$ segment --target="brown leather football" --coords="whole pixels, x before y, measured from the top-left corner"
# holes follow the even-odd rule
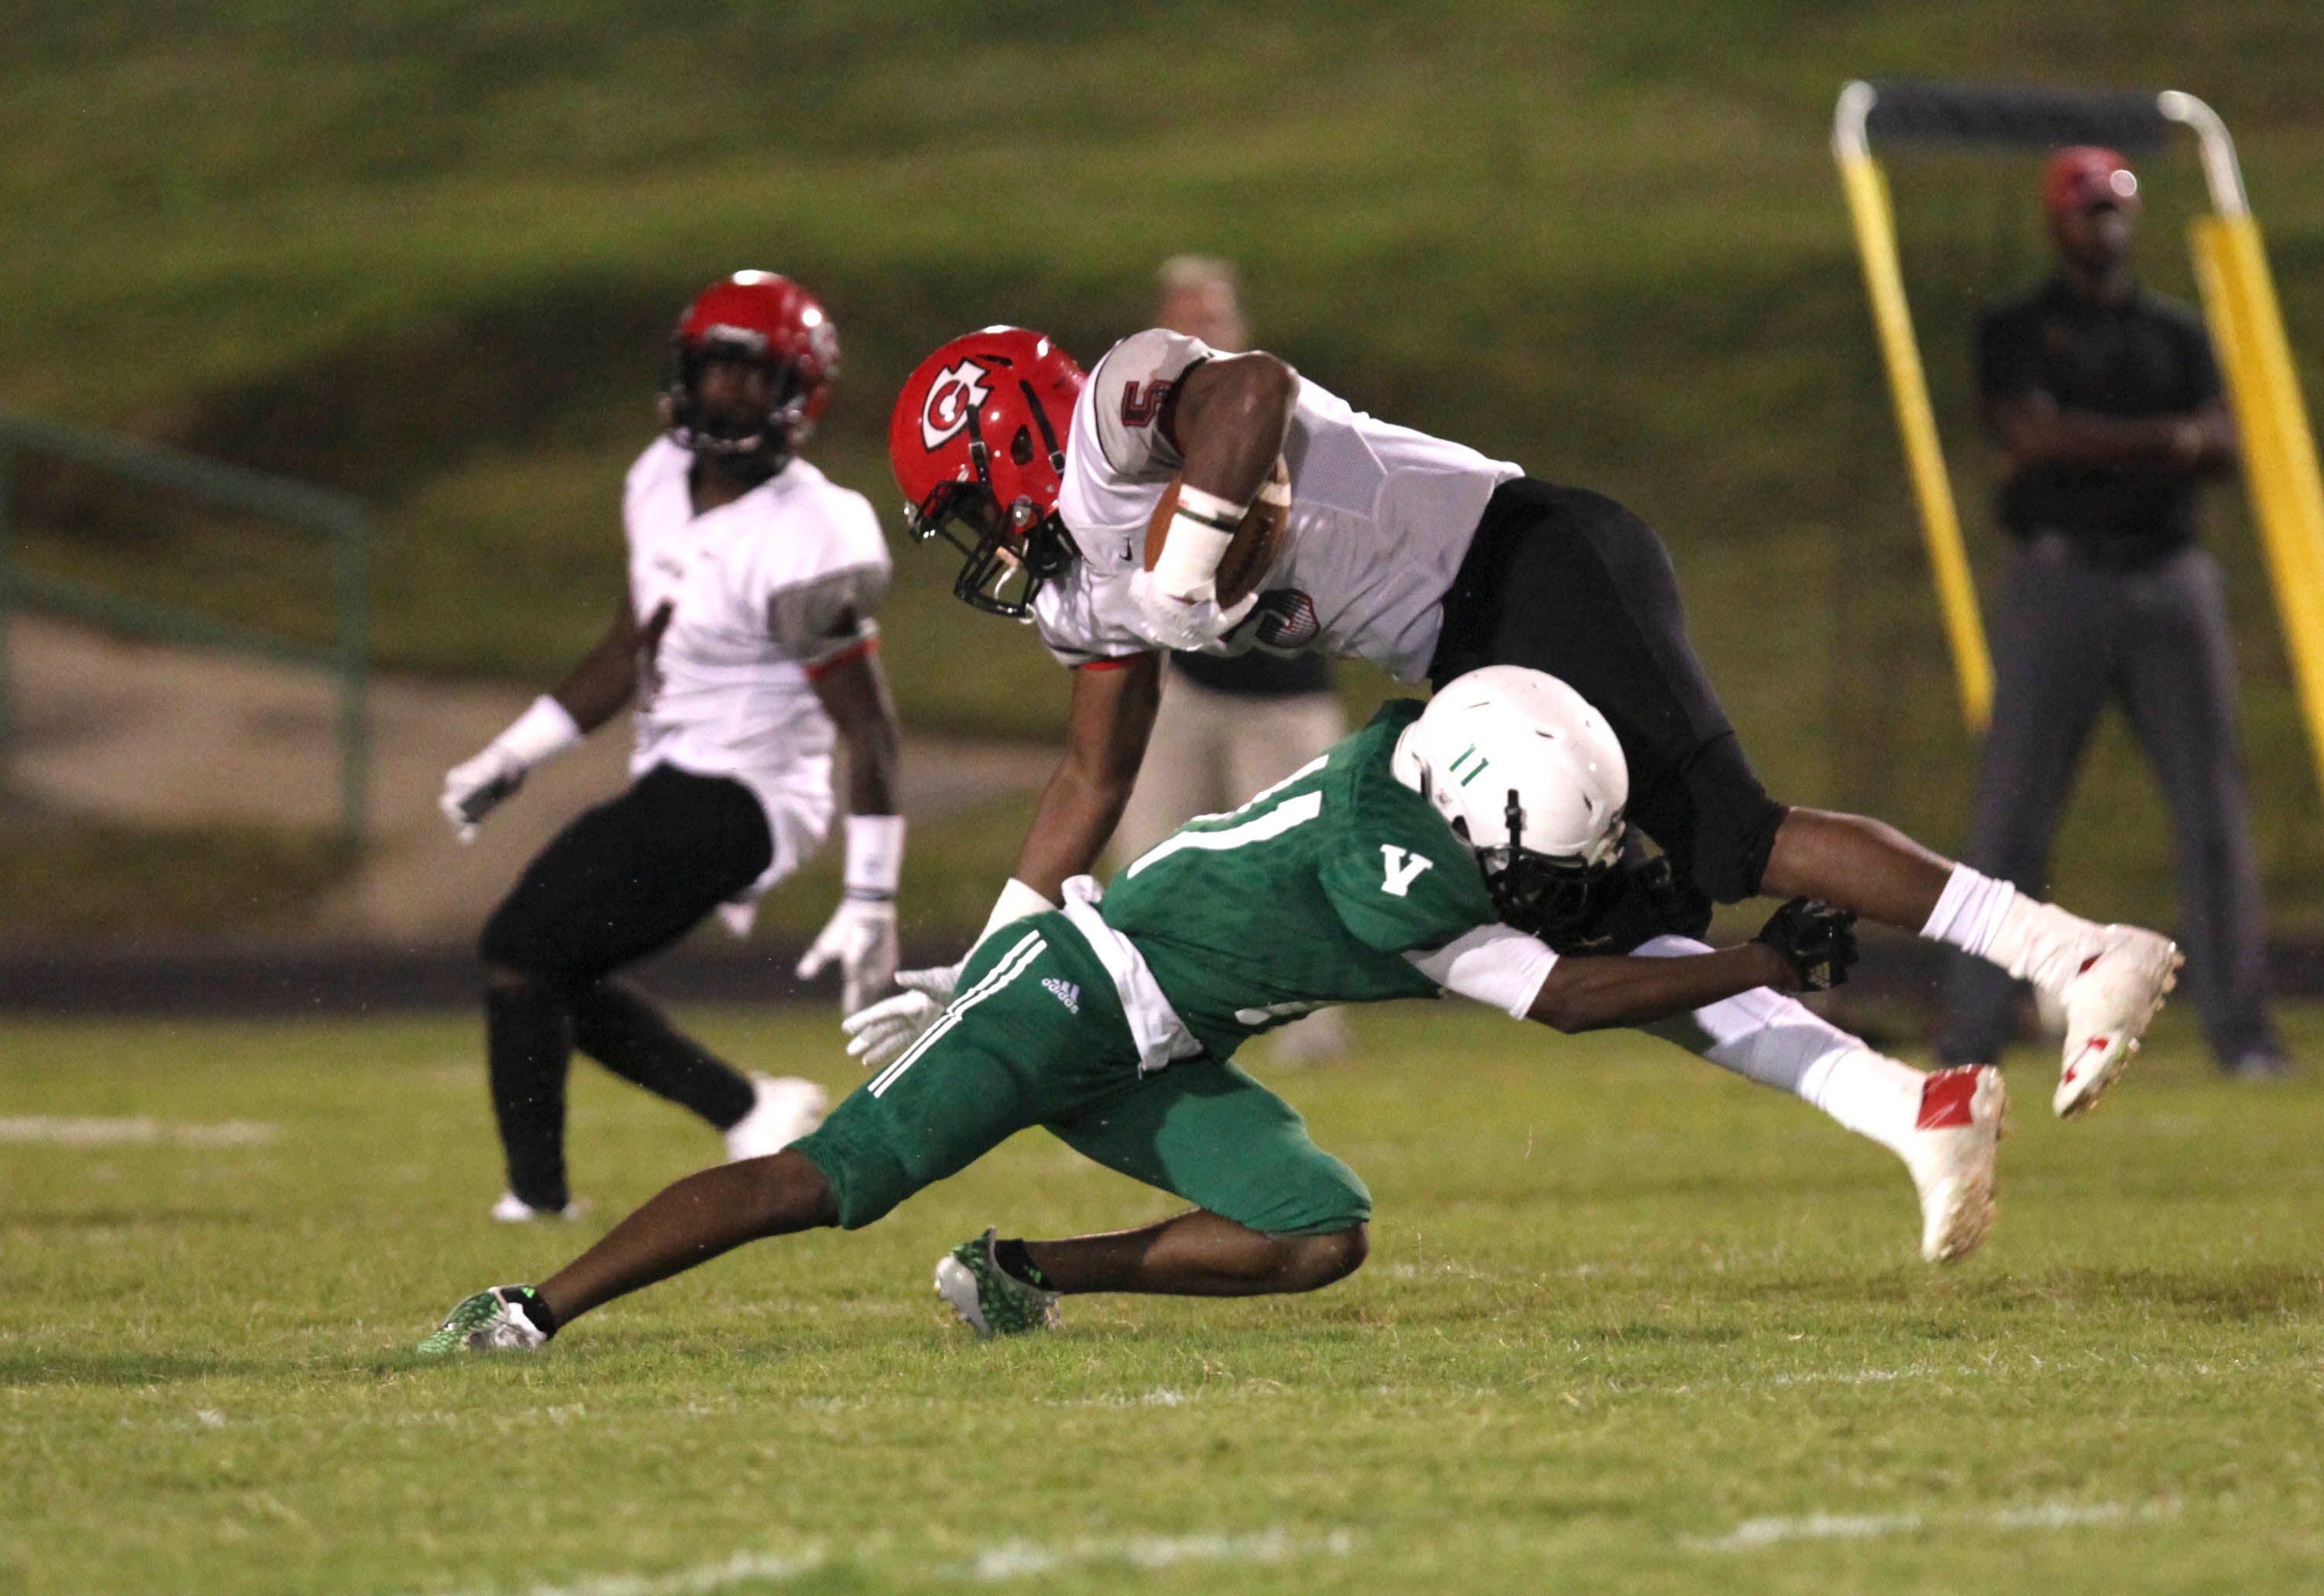
[[[1258,588],[1274,564],[1289,518],[1290,480],[1286,464],[1278,456],[1270,479],[1262,485],[1232,538],[1216,574],[1217,604],[1224,609]],[[1184,476],[1173,475],[1150,519],[1144,550],[1144,568],[1153,569],[1160,555],[1176,505]]]

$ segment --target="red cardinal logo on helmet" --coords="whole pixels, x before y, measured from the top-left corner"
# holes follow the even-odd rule
[[[1063,574],[1074,557],[1074,542],[1056,512],[1066,461],[1066,438],[1084,376],[1079,366],[1047,336],[1023,328],[991,327],[947,343],[920,363],[899,392],[890,416],[889,459],[906,496],[906,523],[916,537],[951,542],[966,558],[954,594],[975,607],[1011,617],[1027,617],[1043,584]]]
[[[992,397],[982,367],[973,360],[964,360],[939,372],[930,383],[919,418],[920,437],[925,448],[933,453],[963,430],[973,411]]]

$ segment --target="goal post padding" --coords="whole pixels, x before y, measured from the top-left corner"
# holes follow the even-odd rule
[[[2170,125],[2153,94],[2087,91],[2035,87],[1873,79],[1868,85],[1874,97],[1867,111],[1865,128],[1868,141],[1884,145],[1983,146],[2021,150],[2096,143],[2128,152],[2155,150],[2164,143]]]

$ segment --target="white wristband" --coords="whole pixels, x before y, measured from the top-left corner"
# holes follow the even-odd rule
[[[906,821],[897,815],[850,815],[846,819],[846,834],[844,895],[849,899],[891,900],[897,894],[905,844]]]
[[[1183,486],[1153,574],[1157,589],[1168,596],[1185,601],[1196,596],[1205,585],[1213,582],[1248,508],[1200,490]]]
[[[1019,918],[1057,909],[1057,904],[1012,876],[1006,883],[983,929],[977,939],[980,944],[996,929]]]
[[[569,712],[552,696],[543,695],[493,741],[529,769],[578,743],[585,733]]]

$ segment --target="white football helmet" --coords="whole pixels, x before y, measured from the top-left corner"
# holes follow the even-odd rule
[[[1489,889],[1506,923],[1540,936],[1570,929],[1587,916],[1597,884],[1610,872],[1621,852],[1628,781],[1625,757],[1604,717],[1566,683],[1542,671],[1498,664],[1466,673],[1446,685],[1399,738],[1390,762],[1395,777],[1429,800],[1476,852]]]

